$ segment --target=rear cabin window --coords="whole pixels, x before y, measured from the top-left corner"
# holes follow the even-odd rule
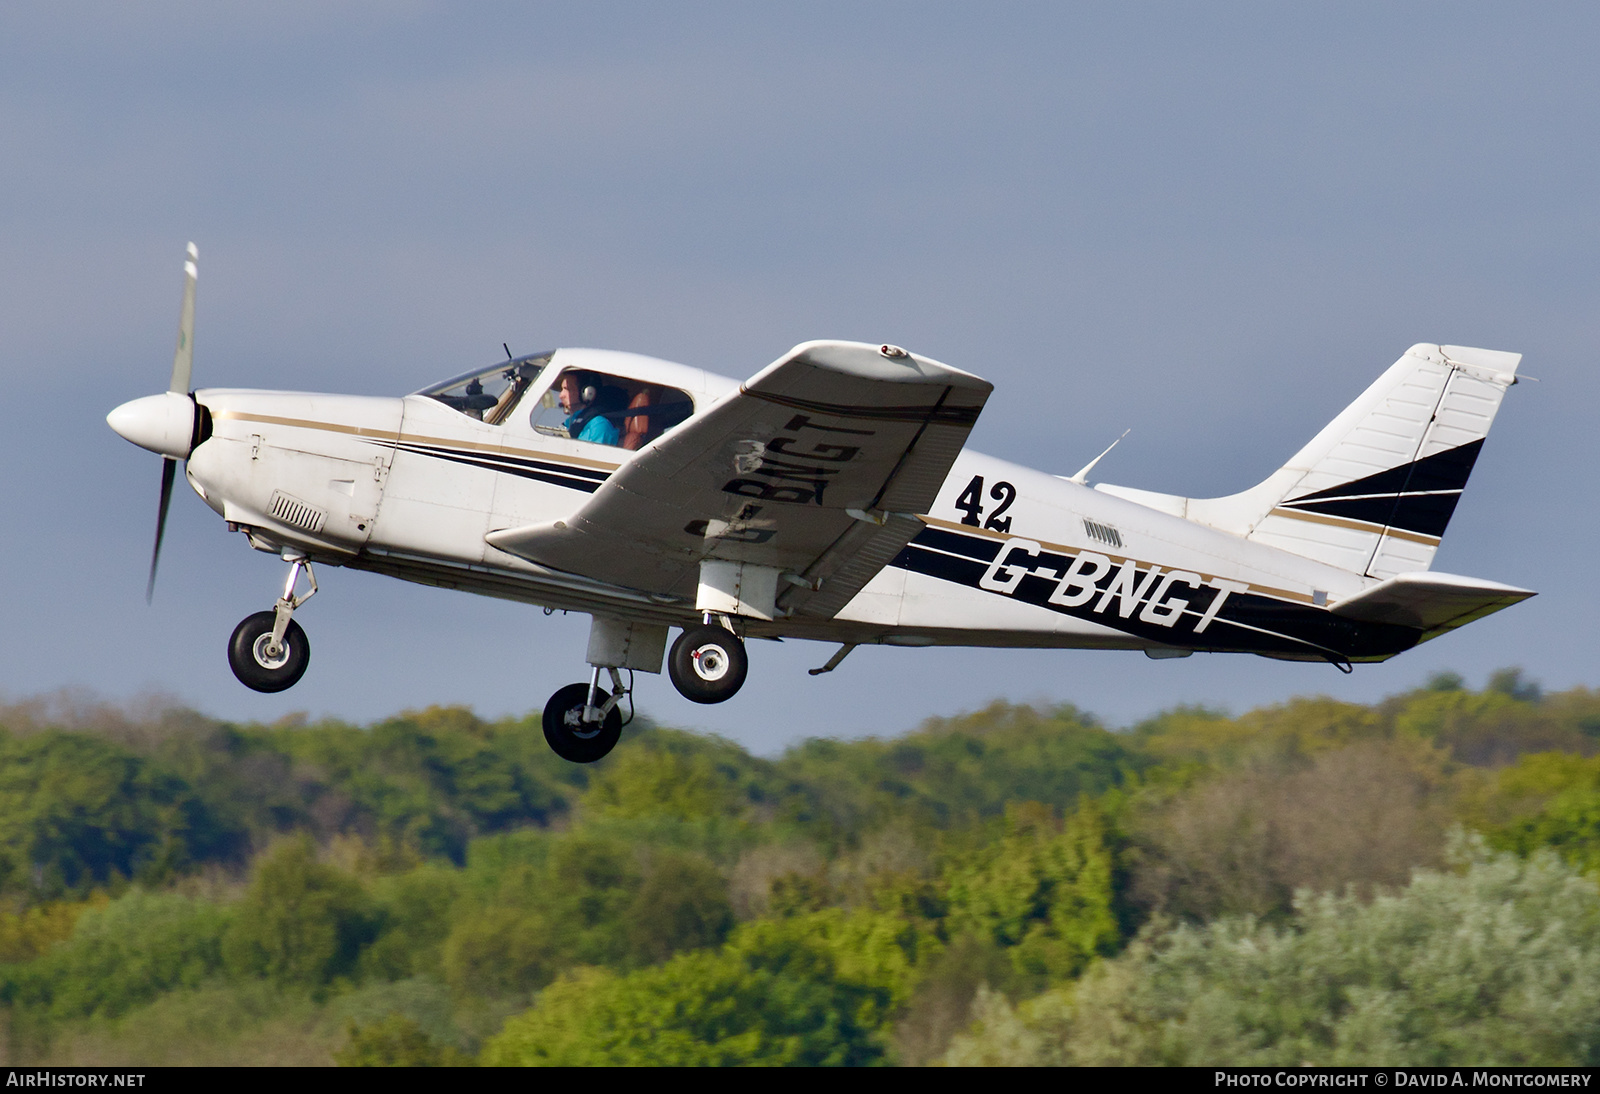
[[[555,380],[529,418],[533,429],[544,435],[559,436],[636,451],[690,416],[694,406],[688,393],[678,389],[592,371],[567,369]]]

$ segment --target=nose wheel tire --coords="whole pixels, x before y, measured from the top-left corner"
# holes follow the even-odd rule
[[[724,627],[710,624],[701,624],[686,628],[672,647],[668,661],[669,675],[675,687],[686,699],[703,704],[713,704],[725,701],[737,693],[745,681],[748,669],[748,659],[742,640]]]
[[[548,745],[560,758],[577,763],[589,763],[599,760],[610,752],[619,740],[622,726],[621,710],[613,707],[598,724],[584,721],[583,716],[589,694],[590,684],[577,683],[561,688],[551,698],[543,711],[543,732]],[[604,689],[596,689],[596,706],[603,707],[611,696]]]
[[[228,647],[229,666],[242,684],[258,692],[273,693],[289,689],[302,678],[309,664],[309,643],[304,631],[296,622],[290,620],[279,648],[271,651],[271,637],[276,617],[274,611],[264,611],[250,615],[235,628]]]

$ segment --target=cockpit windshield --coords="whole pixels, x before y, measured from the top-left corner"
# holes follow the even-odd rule
[[[500,424],[506,419],[522,395],[537,379],[553,355],[554,351],[514,359],[458,376],[416,393],[439,400],[443,404],[488,424]]]

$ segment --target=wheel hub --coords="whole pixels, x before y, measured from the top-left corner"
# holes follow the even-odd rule
[[[586,740],[592,738],[600,732],[603,727],[603,722],[591,723],[584,720],[584,707],[578,706],[568,710],[563,717],[563,723],[573,736]]]
[[[268,632],[258,637],[253,644],[252,651],[255,660],[263,668],[273,670],[281,668],[288,662],[290,654],[288,643],[286,640],[273,649],[272,634]]]
[[[729,662],[724,650],[715,645],[705,645],[694,650],[692,656],[697,675],[708,681],[720,680],[728,672]]]

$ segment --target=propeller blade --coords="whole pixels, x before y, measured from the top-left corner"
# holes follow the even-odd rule
[[[192,369],[195,296],[198,254],[196,245],[191,241],[187,246],[184,268],[186,277],[178,338],[170,384],[169,391],[186,394],[190,392]]]
[[[198,253],[196,244],[191,241],[186,245],[185,282],[178,337],[168,392],[189,395],[192,375],[194,319]],[[152,602],[159,560],[178,461],[169,456],[163,459],[157,526],[146,592],[147,605]]]
[[[164,457],[156,534],[147,585],[147,604],[152,602],[157,570],[164,532],[178,461],[170,457]]]

